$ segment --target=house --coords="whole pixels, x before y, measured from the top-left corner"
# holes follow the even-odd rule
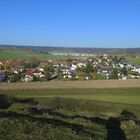
[[[26,74],[23,80],[21,81],[28,82],[33,81],[33,76]]]
[[[78,63],[77,64],[77,65],[79,68],[84,67],[86,67],[86,63],[82,62]]]
[[[108,55],[107,54],[103,54],[103,59],[107,59],[108,57]]]
[[[123,68],[125,67],[124,64],[120,63],[118,63],[118,67]]]
[[[72,76],[70,75],[65,75],[63,76],[64,80],[66,78],[72,78]]]
[[[59,65],[60,67],[64,67],[68,68],[69,66],[69,62],[62,60],[64,61],[59,61]]]
[[[13,73],[15,74],[19,74],[19,72],[15,70]]]
[[[15,60],[13,61],[9,61],[9,63],[12,68],[17,68],[15,67],[19,68],[18,67],[23,65],[23,62],[20,60]]]
[[[45,66],[50,65],[50,62],[47,60],[43,60],[45,61],[40,61],[40,66],[44,67]]]
[[[76,71],[71,69],[62,69],[61,72],[62,72],[63,78],[71,78],[76,77]]]
[[[127,67],[128,63],[129,65],[128,61],[124,60],[125,61],[121,61],[120,64],[121,64],[125,67]]]
[[[76,70],[77,68],[77,66],[73,64],[72,63],[71,70]]]
[[[20,66],[16,69],[20,72],[26,71],[25,70],[25,66]]]
[[[134,66],[132,70],[130,71],[135,72],[136,72],[140,74],[140,70],[139,66]]]
[[[87,76],[86,75],[85,80],[89,80],[89,77]]]
[[[119,80],[126,80],[127,78],[128,77],[122,74],[118,73],[118,76]]]
[[[62,74],[65,75],[69,74],[69,69],[61,69]]]
[[[101,65],[99,69],[101,73],[107,75],[105,74],[110,74],[112,70],[111,69],[109,66],[103,66]]]
[[[71,70],[69,71],[71,76],[74,77],[76,77],[76,71],[75,70]]]
[[[109,75],[112,73],[112,69],[108,66],[101,66],[103,65],[99,66],[99,69],[97,73],[100,74],[105,75],[107,79],[109,79]]]
[[[53,80],[57,78],[58,76],[58,74],[54,74],[47,80]]]
[[[139,79],[140,78],[140,74],[139,73],[135,71],[131,71],[128,75],[128,78],[133,79]]]
[[[129,68],[132,69],[135,67],[131,64],[128,64],[126,67],[128,70]]]
[[[34,70],[32,69],[28,69],[25,74],[21,79],[21,81],[26,82],[33,81],[33,74]]]
[[[39,68],[37,69],[33,72],[33,76],[35,76],[39,78],[45,78],[45,73],[43,68]]]
[[[53,61],[52,64],[52,65],[54,68],[58,68],[59,67],[59,63],[57,61]]]

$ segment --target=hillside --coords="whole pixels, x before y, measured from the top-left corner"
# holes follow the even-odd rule
[[[0,49],[0,58],[1,60],[6,59],[27,59],[36,58],[40,60],[45,59],[50,59],[55,60],[53,59],[58,59],[62,58],[62,56],[56,55],[55,56],[50,54],[45,53],[35,52],[31,50],[26,50],[20,49],[22,50],[18,49],[11,48],[8,48],[4,49]]]
[[[0,139],[18,139],[22,140],[26,139],[33,140],[31,139],[44,140],[103,140],[139,140],[140,138],[139,129],[140,131],[140,113],[140,108],[138,104],[132,101],[132,97],[139,98],[139,89],[122,89],[101,89],[97,90],[89,89],[83,90],[79,89],[75,90],[76,89],[68,90],[70,89],[42,90],[10,90],[4,91],[0,90]],[[127,103],[120,103],[119,101],[123,100],[127,97]],[[86,96],[91,97],[87,100]],[[71,95],[73,95],[68,98],[65,97]],[[105,98],[108,100],[101,100]],[[100,99],[97,101],[96,99]],[[133,102],[133,104],[129,103]]]
[[[20,45],[22,46],[14,45],[0,45],[0,48],[10,48],[25,49],[29,50],[30,49],[34,51],[41,52],[53,52],[68,53],[83,53],[102,54],[106,53],[107,54],[140,54],[140,48],[95,48],[97,47],[90,48],[86,48],[86,45],[85,48],[83,48],[77,47],[79,48],[73,47],[60,47],[44,46],[24,46]]]

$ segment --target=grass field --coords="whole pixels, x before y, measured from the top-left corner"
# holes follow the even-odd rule
[[[49,97],[54,98],[54,97],[76,99],[84,99],[98,101],[111,103],[116,104],[121,107],[127,107],[135,112],[140,118],[140,88],[118,88],[116,89],[37,89],[33,89],[15,90],[17,89],[11,90],[0,90],[0,93],[3,93],[12,95],[16,96],[20,98],[31,98],[40,99],[42,100]]]
[[[140,65],[140,58],[130,58],[130,56],[127,60],[131,63],[136,65]]]
[[[140,116],[140,88],[120,88],[86,89],[64,89],[51,89],[14,89],[0,90],[0,94],[11,95],[8,97],[15,97],[17,98],[8,109],[0,109],[0,139],[10,139],[11,137],[15,139],[37,139],[60,140],[71,140],[69,139],[78,140],[113,140],[114,136],[118,139],[122,138],[130,140],[139,140],[140,136],[139,132],[140,126],[131,124],[131,121],[119,120],[121,116],[121,111],[126,110],[134,114],[139,122]],[[107,124],[111,125],[111,129],[107,127]],[[34,104],[34,100],[38,102],[37,104]],[[16,130],[18,132],[15,134]]]
[[[37,98],[54,97],[73,98],[78,99],[84,99],[93,100],[110,102],[119,103],[131,104],[136,105],[140,105],[140,88],[128,88],[120,89],[116,88],[118,89],[37,89],[32,89],[16,90],[0,90],[0,93],[6,93],[12,95],[14,95],[18,97],[24,97]]]
[[[32,51],[21,50],[13,49],[4,49],[2,50],[1,48],[0,53],[0,59],[30,59],[34,57],[40,60],[45,59],[50,59],[54,60],[58,59],[71,58],[85,59],[88,57],[82,56],[69,56],[53,55],[47,54],[34,52]],[[140,58],[134,58],[130,55],[125,54],[121,55],[117,55],[120,56],[124,56],[129,62],[133,64],[140,65]]]
[[[76,56],[72,57],[74,56],[70,56],[54,55],[42,53],[39,53],[31,51],[20,50],[14,49],[3,49],[5,50],[0,50],[0,59],[5,59],[3,60],[11,59],[15,60],[16,59],[26,59],[26,60],[28,59],[35,58],[39,60],[49,59],[54,60],[62,59],[71,58],[75,58],[84,59],[88,57],[77,56],[76,58]]]
[[[46,54],[33,52],[31,51],[18,50],[14,49],[7,49],[3,50],[0,50],[0,59],[27,59],[36,58],[40,60],[45,59],[51,59],[53,60],[58,59],[65,58],[65,56],[53,55]]]

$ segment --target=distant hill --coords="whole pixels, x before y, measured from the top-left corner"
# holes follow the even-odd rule
[[[30,46],[14,45],[0,45],[0,47],[1,49],[10,48],[22,49],[27,50],[31,50],[37,52],[50,53],[54,52],[59,53],[80,53],[95,54],[140,54],[140,48],[83,48],[77,47],[79,48],[67,47],[59,47],[43,46]]]

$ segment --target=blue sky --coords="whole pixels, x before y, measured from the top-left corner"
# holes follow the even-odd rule
[[[0,44],[30,45],[56,46],[71,47],[112,47],[116,48],[121,47],[140,47],[140,0],[0,0]]]

